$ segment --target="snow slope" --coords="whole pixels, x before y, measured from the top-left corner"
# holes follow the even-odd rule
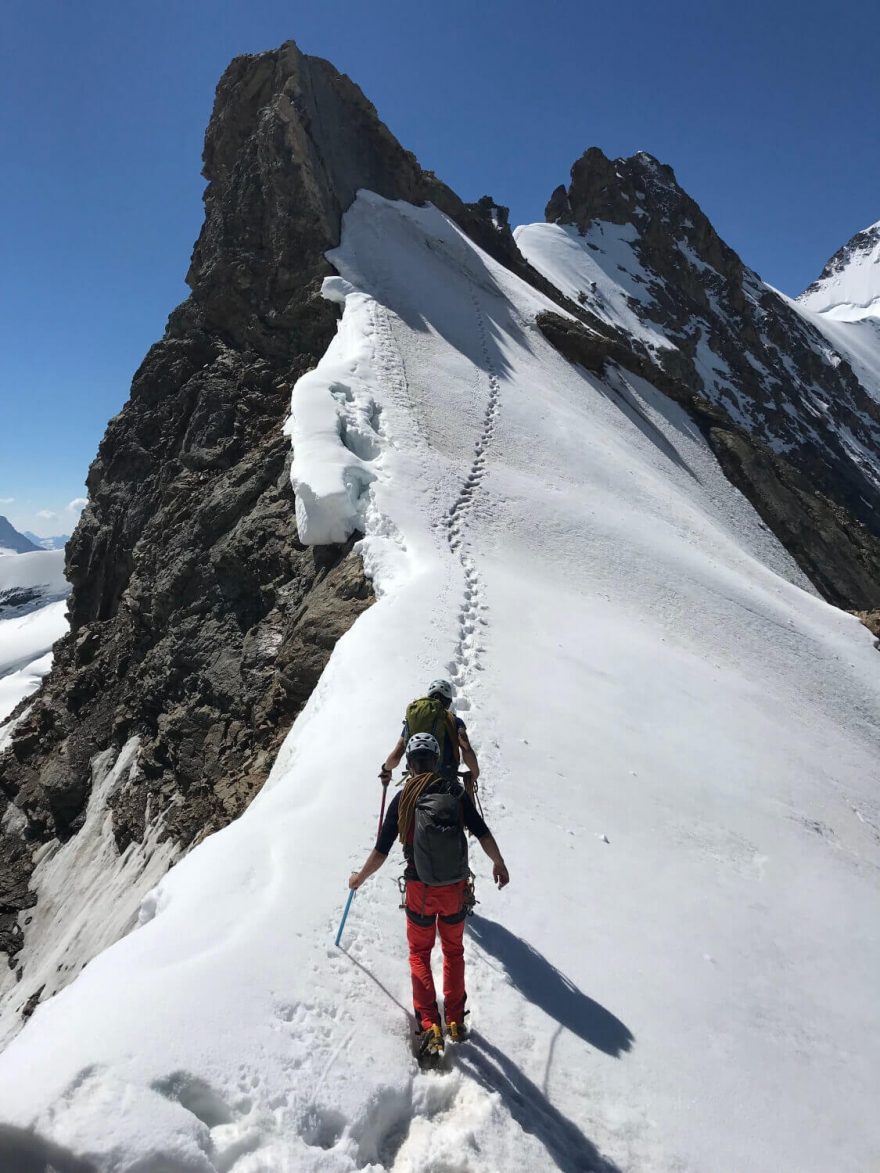
[[[657,352],[663,348],[677,349],[679,362],[691,362],[706,398],[720,406],[731,420],[783,455],[807,443],[846,454],[840,475],[865,477],[869,484],[880,486],[876,450],[880,432],[863,399],[834,388],[833,369],[845,358],[871,397],[880,396],[880,318],[843,323],[809,308],[809,291],[793,302],[745,268],[735,298],[722,278],[686,238],[684,221],[662,266],[666,277],[646,266],[646,239],[638,229],[645,209],[634,208],[634,221],[621,224],[593,221],[585,235],[572,225],[537,223],[519,227],[513,232],[519,249],[532,266],[560,290],[612,326]],[[780,320],[778,298],[813,329],[799,329],[787,314]],[[779,329],[787,335],[791,346],[779,349]],[[696,286],[705,297],[692,298]]]
[[[657,349],[670,348],[673,344],[664,336],[659,327],[654,328],[629,304],[634,300],[649,310],[654,300],[646,289],[649,278],[631,245],[639,236],[634,225],[596,221],[587,235],[582,235],[574,225],[534,224],[518,226],[513,233],[520,250],[529,262],[571,300],[588,306],[601,320]]]
[[[828,263],[819,279],[800,295],[798,301],[809,310],[823,314],[833,320],[854,322],[869,318],[880,318],[880,220],[854,236]]]
[[[851,239],[828,263],[819,279],[796,299],[785,298],[789,305],[827,338],[836,353],[848,362],[859,381],[872,397],[880,403],[880,220]]]
[[[318,368],[295,388],[292,424],[300,533],[312,542],[359,525],[378,600],[339,642],[318,687],[291,732],[263,791],[240,820],[201,844],[163,879],[141,908],[141,927],[95,958],[70,987],[41,1007],[0,1057],[0,1117],[110,1171],[454,1170],[863,1171],[880,1159],[872,1091],[879,1054],[876,917],[880,836],[877,654],[866,628],[818,599],[746,502],[725,480],[694,425],[646,382],[618,373],[603,382],[565,363],[532,324],[545,299],[489,259],[436,210],[391,203],[363,192],[347,215],[326,294],[345,306],[339,333]],[[409,982],[394,859],[356,895],[341,951],[332,946],[350,872],[370,849],[380,797],[375,768],[394,742],[405,702],[438,672],[451,675],[483,766],[482,803],[511,870],[511,886],[495,893],[487,859],[474,849],[480,906],[467,934],[468,984],[476,1034],[441,1074],[419,1075],[407,1050]]]
[[[70,588],[64,577],[64,551],[48,551],[10,555],[0,559],[0,748],[2,748],[2,723],[20,701],[35,691],[50,668],[52,644],[67,631],[65,598]]]
[[[856,377],[868,393],[880,403],[880,316],[874,317],[868,316],[855,320],[845,320],[828,313],[817,312],[798,299],[784,298],[790,306],[824,335],[833,348],[834,352],[849,363]]]

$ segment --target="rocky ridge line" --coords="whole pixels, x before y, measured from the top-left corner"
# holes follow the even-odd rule
[[[570,358],[600,372],[608,360],[644,376],[688,409],[703,429],[728,477],[749,499],[772,530],[828,600],[855,611],[880,604],[880,407],[861,385],[847,362],[830,351],[829,344],[748,268],[716,232],[697,204],[679,187],[672,169],[643,152],[628,159],[611,160],[592,147],[572,167],[570,186],[555,189],[544,213],[549,222],[573,226],[591,242],[591,229],[600,222],[634,226],[633,250],[647,275],[650,306],[631,298],[630,307],[674,344],[674,349],[652,348],[613,327],[590,308],[594,296],[586,289],[580,307],[584,330],[551,313],[540,320],[545,333]],[[696,364],[698,348],[706,341],[718,359],[719,379],[707,380]]]

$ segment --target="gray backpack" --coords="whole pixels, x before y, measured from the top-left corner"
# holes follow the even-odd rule
[[[461,791],[457,794],[443,793],[424,793],[416,802],[414,817],[413,844],[414,862],[420,881],[430,886],[448,885],[466,879],[468,875],[468,851],[461,810]]]

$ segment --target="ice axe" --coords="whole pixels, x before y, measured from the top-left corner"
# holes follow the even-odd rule
[[[335,940],[335,946],[339,946],[346,921],[356,889],[352,888],[349,893]]]

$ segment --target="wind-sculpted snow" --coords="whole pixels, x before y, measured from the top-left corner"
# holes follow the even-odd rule
[[[363,530],[368,485],[374,478],[369,463],[379,452],[373,417],[376,408],[370,394],[370,382],[359,369],[370,360],[369,340],[365,340],[356,314],[343,321],[319,368],[299,379],[288,428],[294,453],[291,476],[296,498],[297,523],[300,540],[308,546],[344,542],[355,530]],[[338,278],[327,278],[322,286],[325,298],[343,303],[358,292]],[[339,364],[339,378],[327,378],[334,360]]]
[[[741,495],[732,489],[689,417],[641,378],[613,369],[604,382],[562,359],[534,323],[549,302],[480,251],[441,213],[361,193],[347,215],[328,294],[344,306],[336,342],[292,395],[301,534],[357,531],[378,599],[341,639],[260,795],[238,821],[201,844],[162,880],[141,907],[141,927],[95,958],[62,994],[42,1005],[0,1058],[0,1114],[6,1124],[107,1171],[127,1169],[243,1173],[298,1171],[676,1170],[820,1171],[871,1168],[880,1140],[871,1094],[879,1055],[876,986],[880,947],[865,927],[875,920],[880,814],[873,781],[879,746],[877,652],[865,627],[820,600]],[[511,870],[511,886],[494,892],[486,858],[473,851],[480,905],[465,939],[474,1040],[447,1057],[445,1072],[420,1076],[409,1051],[409,982],[394,859],[356,895],[340,950],[332,947],[350,872],[370,850],[380,799],[377,766],[394,743],[405,704],[435,674],[450,674],[482,764],[481,800]]]

